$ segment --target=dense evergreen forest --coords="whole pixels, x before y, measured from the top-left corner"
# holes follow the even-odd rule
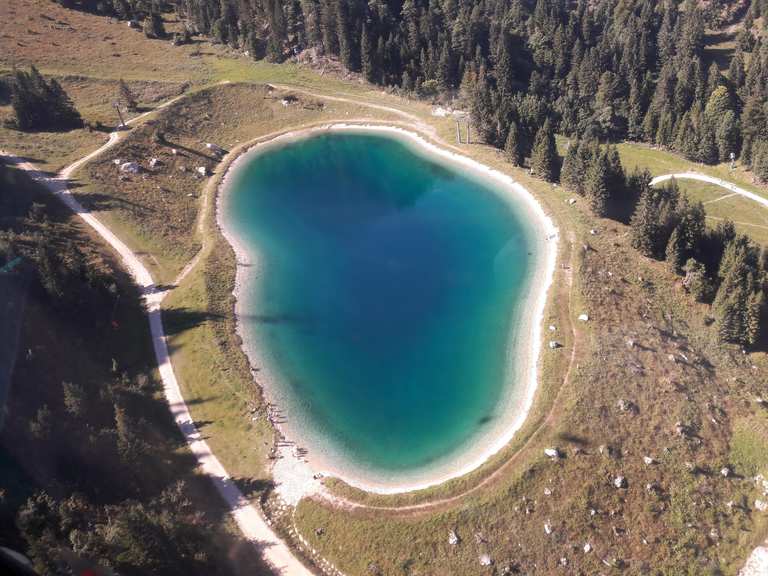
[[[138,0],[60,1],[64,4],[134,18],[150,18],[159,11],[175,9],[193,31],[248,51],[253,57],[281,61],[308,48],[337,59],[349,70],[359,72],[369,81],[427,97],[459,97],[471,112],[483,140],[502,148],[513,129],[522,158],[530,155],[537,131],[549,118],[556,133],[604,140],[637,139],[673,149],[689,159],[709,163],[728,160],[732,153],[763,178],[768,180],[768,126],[766,108],[768,93],[768,40],[765,36],[768,2],[616,0],[236,0],[181,0],[170,2]],[[705,55],[705,29],[740,20],[736,49],[725,75]]]

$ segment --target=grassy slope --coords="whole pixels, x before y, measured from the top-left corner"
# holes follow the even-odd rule
[[[218,50],[206,45],[189,45],[168,50],[169,42],[148,39],[139,31],[131,29],[123,22],[66,9],[55,3],[44,0],[25,0],[21,2],[4,2],[0,4],[0,22],[13,23],[0,31],[0,76],[14,68],[35,65],[45,74],[59,77],[86,121],[114,126],[118,121],[111,107],[116,95],[116,81],[121,78],[130,81],[138,96],[143,96],[148,81],[156,86],[155,90],[147,92],[141,103],[151,106],[158,96],[175,91],[185,82],[200,85],[210,81],[210,68],[203,60]],[[35,159],[46,169],[55,171],[99,146],[106,138],[106,134],[85,129],[65,133],[47,132],[24,134],[5,128],[1,122],[12,115],[8,103],[0,101],[0,147]]]

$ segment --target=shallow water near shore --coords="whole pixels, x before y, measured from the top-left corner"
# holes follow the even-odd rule
[[[285,411],[290,429],[302,431],[297,443],[324,451],[327,458],[345,460],[351,469],[393,478],[449,461],[495,424],[524,386],[514,350],[530,336],[524,321],[537,259],[545,258],[529,213],[502,198],[489,183],[425,155],[403,141],[386,135],[342,132],[316,135],[264,150],[240,167],[230,182],[221,217],[242,250],[258,255],[258,265],[238,295],[240,328],[247,346],[255,346],[273,380],[269,396]]]

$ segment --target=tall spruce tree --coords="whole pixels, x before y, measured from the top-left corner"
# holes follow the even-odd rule
[[[547,181],[553,182],[557,179],[558,173],[558,158],[556,150],[554,134],[551,124],[548,119],[536,134],[531,159],[531,165],[534,175]]]
[[[607,216],[611,193],[609,184],[610,172],[609,160],[606,153],[600,152],[592,158],[587,170],[585,181],[585,194],[589,206],[591,210],[596,216],[601,217]]]
[[[522,135],[516,122],[512,122],[509,127],[505,145],[505,158],[515,166],[522,166],[524,160],[523,143],[521,139]]]
[[[692,295],[697,302],[708,302],[712,295],[713,289],[712,283],[706,272],[706,268],[703,264],[692,258],[689,258],[683,269],[685,276],[683,281],[683,285],[688,292]]]
[[[762,272],[759,267],[758,252],[747,237],[740,236],[730,242],[726,248],[720,267],[719,276],[721,281],[713,305],[719,338],[724,342],[736,343],[746,347],[755,343],[759,335],[759,320],[763,303],[762,298]]]

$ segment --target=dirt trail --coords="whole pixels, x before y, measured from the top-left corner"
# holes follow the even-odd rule
[[[768,199],[753,192],[749,191],[723,179],[718,178],[695,172],[685,172],[683,173],[677,173],[658,176],[651,180],[651,185],[655,185],[659,183],[673,179],[687,179],[701,181],[719,186],[731,191],[733,194],[743,196],[760,204],[764,207],[768,208]]]

